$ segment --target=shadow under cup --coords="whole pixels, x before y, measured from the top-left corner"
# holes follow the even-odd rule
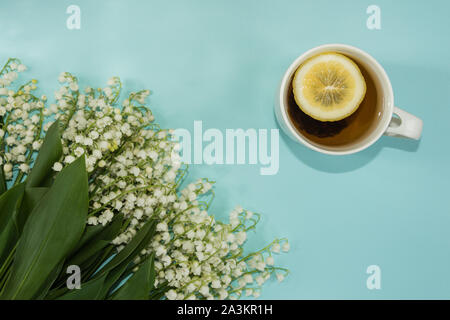
[[[356,112],[343,120],[332,122],[322,122],[314,119],[303,112],[298,106],[294,98],[292,86],[292,82],[295,72],[298,68],[293,68],[282,93],[284,98],[284,105],[288,121],[305,142],[325,152],[340,153],[352,153],[366,148],[378,139],[386,129],[392,117],[393,100],[391,87],[384,70],[373,58],[361,51],[356,52],[352,49],[338,48],[325,48],[306,55],[298,65],[302,63],[307,59],[318,54],[326,52],[337,52],[345,55],[354,61],[360,69],[366,82],[367,89],[365,97]]]

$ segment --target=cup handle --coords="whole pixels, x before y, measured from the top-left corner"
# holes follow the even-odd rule
[[[384,134],[388,136],[408,138],[416,140],[420,139],[423,127],[423,121],[419,118],[399,108],[395,107],[393,113],[399,117],[397,118],[393,117],[385,133]]]

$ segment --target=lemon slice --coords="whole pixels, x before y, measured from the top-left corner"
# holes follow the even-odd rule
[[[357,65],[349,58],[341,54],[331,52],[317,55],[309,59],[297,69],[292,83],[295,100],[300,109],[313,118],[320,121],[337,121],[346,118],[356,111],[364,98],[366,90],[366,84],[363,76]]]

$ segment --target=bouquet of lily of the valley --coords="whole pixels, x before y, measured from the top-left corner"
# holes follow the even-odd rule
[[[205,178],[189,184],[184,182],[188,169],[180,161],[179,146],[171,130],[161,129],[154,121],[152,113],[145,103],[149,90],[133,92],[122,103],[118,103],[122,85],[118,78],[111,78],[105,88],[80,90],[77,79],[71,73],[62,73],[59,79],[62,85],[55,95],[55,103],[48,105],[46,96],[36,96],[36,79],[19,86],[14,84],[18,74],[26,69],[17,59],[9,59],[0,74],[0,299],[215,299],[238,298],[244,294],[257,297],[264,282],[274,275],[281,281],[288,273],[286,269],[274,266],[273,254],[289,250],[287,239],[276,239],[260,251],[245,253],[243,248],[249,230],[254,229],[260,218],[259,214],[238,207],[231,212],[228,224],[216,220],[207,212],[214,197],[213,182]]]

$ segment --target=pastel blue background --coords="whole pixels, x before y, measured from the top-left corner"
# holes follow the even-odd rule
[[[347,298],[362,299],[450,298],[450,150],[449,146],[450,124],[450,46],[448,38],[450,26],[448,1],[365,1],[361,0],[267,1],[196,0],[190,1],[91,1],[3,1],[0,5],[0,57],[3,62],[10,56],[21,58],[30,68],[21,79],[40,78],[41,92],[50,95],[58,88],[57,77],[62,70],[78,74],[82,84],[103,86],[111,75],[119,75],[124,82],[125,91],[147,88],[153,91],[150,104],[159,122],[165,127],[193,129],[193,120],[203,120],[203,128],[278,128],[272,112],[275,89],[284,71],[297,56],[315,46],[326,43],[344,43],[360,47],[378,59],[390,76],[394,90],[396,105],[424,119],[423,139],[419,142],[384,137],[368,150],[352,156],[336,157],[321,155],[296,144],[281,134],[280,145],[280,169],[276,176],[260,176],[258,166],[192,166],[189,178],[208,177],[218,181],[212,213],[225,220],[229,210],[237,204],[262,213],[263,219],[256,233],[250,235],[249,247],[259,248],[275,237],[289,237],[292,248],[291,253],[278,256],[277,263],[291,269],[291,276],[281,284],[272,281],[263,289],[262,298],[274,299]],[[379,5],[382,11],[382,30],[372,32],[366,28],[366,8],[371,4]],[[382,290],[369,291],[366,287],[366,268],[374,263],[382,268]],[[82,13],[81,30],[67,30],[65,9],[71,4],[80,5]]]

